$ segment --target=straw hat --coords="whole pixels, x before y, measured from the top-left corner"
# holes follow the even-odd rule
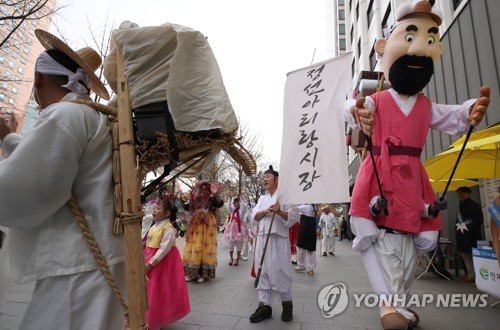
[[[90,47],[83,48],[75,52],[65,43],[57,37],[46,31],[37,28],[35,31],[36,36],[44,48],[48,50],[53,49],[59,50],[75,62],[80,67],[84,70],[90,82],[88,87],[103,99],[109,100],[109,93],[103,84],[94,72],[100,67],[102,60],[98,53]]]

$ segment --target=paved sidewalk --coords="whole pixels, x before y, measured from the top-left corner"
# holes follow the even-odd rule
[[[304,330],[315,329],[381,329],[378,313],[378,308],[356,307],[352,294],[371,293],[370,285],[359,254],[352,251],[350,242],[343,240],[336,243],[335,256],[321,257],[317,254],[317,267],[313,276],[302,273],[294,273],[293,289],[294,319],[291,323],[285,323],[280,320],[282,307],[276,300],[273,304],[273,318],[256,324],[250,323],[249,318],[258,305],[257,293],[253,286],[254,279],[250,277],[251,261],[241,261],[238,267],[228,265],[229,256],[227,248],[219,243],[219,263],[217,270],[216,279],[203,283],[188,283],[191,306],[191,313],[182,320],[163,329],[300,329]],[[459,307],[449,308],[437,307],[433,304],[423,308],[415,308],[421,319],[418,329],[499,329],[500,319],[500,306],[468,308]],[[20,319],[30,299],[34,284],[20,286],[11,284],[7,297],[4,313],[0,315],[0,330],[18,330]],[[324,286],[337,283],[344,283],[348,289],[349,303],[345,311],[331,318],[326,318],[322,316],[317,300],[318,294]],[[421,294],[454,293],[465,294],[469,293],[476,294],[481,293],[469,283],[441,280],[430,274],[426,274],[420,279],[415,281],[414,292]],[[185,239],[178,239],[178,246],[181,251]],[[493,304],[497,299],[489,296],[488,303]]]

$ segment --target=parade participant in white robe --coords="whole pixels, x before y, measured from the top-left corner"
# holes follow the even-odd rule
[[[323,256],[327,256],[327,253],[334,256],[335,244],[336,239],[335,238],[335,233],[338,228],[337,222],[335,217],[328,206],[323,207],[323,212],[320,218],[320,227],[322,231],[323,238],[322,239],[322,252],[321,250]]]
[[[375,44],[376,53],[381,56],[385,79],[391,84],[391,89],[378,92],[365,99],[347,101],[345,109],[345,119],[354,127],[360,127],[372,140],[373,163],[367,157],[362,163],[352,194],[350,210],[352,231],[356,236],[352,248],[360,252],[374,291],[385,301],[380,308],[381,323],[384,329],[403,329],[416,326],[420,318],[415,312],[408,309],[399,301],[387,301],[382,298],[391,294],[408,295],[411,291],[415,266],[416,250],[431,251],[436,247],[438,233],[441,228],[441,216],[433,217],[433,212],[445,209],[445,205],[436,201],[436,197],[420,159],[420,155],[430,128],[454,135],[460,135],[466,132],[470,125],[479,125],[489,104],[490,88],[485,86],[480,89],[480,99],[469,100],[460,105],[434,104],[420,92],[432,77],[435,62],[439,59],[443,48],[439,36],[440,16],[433,11],[430,1],[419,1],[415,4],[403,3],[396,12],[396,24],[386,35],[387,39],[378,39]],[[375,167],[378,171],[381,187],[376,183]],[[382,188],[384,198],[379,197]],[[381,210],[388,208],[387,215]]]
[[[250,317],[250,322],[259,322],[272,316],[271,299],[272,292],[276,292],[280,296],[283,308],[283,312],[281,317],[282,321],[288,322],[293,319],[293,308],[291,288],[292,282],[292,267],[290,261],[291,255],[289,237],[289,228],[299,220],[299,214],[297,206],[285,205],[280,205],[276,198],[276,192],[278,185],[278,172],[271,167],[265,172],[262,184],[267,191],[266,195],[260,197],[258,202],[252,211],[252,217],[258,224],[258,234],[255,255],[255,269],[259,268],[266,239],[273,215],[274,219],[262,267],[258,286],[259,306],[255,312]]]
[[[36,62],[34,81],[35,99],[42,109],[40,116],[34,128],[22,137],[11,130],[4,119],[0,117],[0,135],[4,160],[0,164],[0,225],[9,227],[11,276],[23,283],[36,281],[35,291],[21,321],[20,329],[123,329],[125,322],[124,309],[100,269],[68,204],[71,197],[75,197],[117,285],[124,296],[125,290],[124,244],[123,237],[112,234],[113,221],[115,217],[112,170],[112,144],[109,120],[107,116],[85,105],[71,102],[75,100],[92,101],[89,95],[90,89],[103,98],[109,98],[107,91],[93,71],[100,67],[101,58],[94,50],[87,48],[75,52],[60,40],[46,31],[35,30],[37,37],[47,50],[41,53]]]
[[[0,314],[2,312],[5,302],[7,290],[10,282],[10,272],[9,259],[8,242],[9,236],[7,228],[0,226]]]
[[[248,259],[248,254],[250,250],[251,252],[251,246],[253,239],[252,226],[251,211],[251,207],[248,203],[247,210],[243,219],[243,221],[247,227],[249,235],[249,239],[243,242],[243,245],[241,255],[241,259],[245,261],[249,260]]]

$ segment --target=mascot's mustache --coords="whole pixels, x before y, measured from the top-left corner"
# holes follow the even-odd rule
[[[418,69],[433,70],[433,62],[431,57],[423,56],[409,55],[405,55],[398,59],[399,65],[405,66],[411,69]]]
[[[408,95],[413,95],[419,92],[428,84],[433,73],[433,61],[431,57],[408,55],[404,55],[394,62],[389,71],[389,79],[393,88],[398,92]]]

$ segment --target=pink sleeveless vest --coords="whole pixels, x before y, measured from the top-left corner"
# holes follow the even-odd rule
[[[423,95],[419,94],[416,102],[408,117],[399,108],[389,91],[381,91],[378,96],[378,106],[375,112],[375,124],[372,139],[375,161],[381,182],[384,195],[388,200],[388,217],[383,214],[378,217],[373,217],[369,210],[369,203],[373,196],[380,195],[373,167],[369,155],[364,159],[357,177],[352,195],[350,212],[351,216],[358,216],[375,221],[376,225],[410,233],[441,229],[441,217],[434,218],[421,217],[424,207],[424,203],[432,204],[436,197],[420,159],[420,152],[425,143],[426,136],[430,125],[430,101]],[[372,95],[372,99],[376,102],[376,96]]]

